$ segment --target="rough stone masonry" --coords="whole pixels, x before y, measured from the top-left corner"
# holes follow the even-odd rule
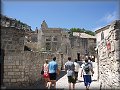
[[[115,21],[106,27],[101,29],[102,30],[96,31],[96,34],[98,34],[102,32],[104,33],[103,35],[107,34],[106,35],[108,36],[104,37],[104,39],[99,42],[97,46],[98,47],[98,51],[99,67],[99,80],[101,84],[101,88],[104,89],[112,89],[110,90],[116,89],[120,89],[120,20],[116,20],[118,21]],[[106,34],[105,31],[105,30],[107,30]]]
[[[1,50],[4,54],[0,55],[3,57],[1,61],[2,61],[2,74],[1,72],[2,80],[2,85],[7,88],[20,88],[29,86],[33,84],[37,81],[41,79],[41,77],[40,72],[45,59],[49,57],[50,61],[51,60],[51,56],[46,53],[39,52],[25,51],[24,50],[24,43],[25,31],[21,29],[17,29],[13,27],[1,27]],[[60,57],[56,55],[57,59]],[[58,61],[60,60],[56,60]],[[59,63],[61,62],[57,62]]]
[[[17,20],[14,25],[16,25],[15,27],[11,26],[13,21],[14,20],[12,20],[8,18],[3,18],[3,16],[1,20],[5,21],[5,23],[3,24],[1,24],[0,35],[1,33],[1,50],[0,54],[1,66],[1,82],[2,86],[7,87],[19,87],[19,88],[24,86],[24,87],[32,84],[36,81],[41,78],[40,74],[42,63],[43,65],[44,59],[43,54],[39,52],[24,51],[24,49],[25,43],[24,45],[25,40],[25,36],[26,32],[28,29],[26,28],[25,30],[21,28],[17,28],[16,26],[18,26],[17,24],[21,25],[19,24],[21,23],[17,23]],[[11,24],[8,24],[9,23]]]

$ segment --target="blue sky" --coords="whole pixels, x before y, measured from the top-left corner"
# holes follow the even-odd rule
[[[19,1],[11,0],[2,0],[2,13],[7,16],[13,18],[15,18],[20,21],[26,23],[31,26],[33,30],[37,27],[40,28],[42,21],[44,20],[47,22],[48,26],[48,27],[57,28],[68,28],[66,29],[75,28],[84,28],[88,30],[92,30],[93,31],[110,23],[114,20],[118,19],[119,15],[119,0],[98,0],[100,1],[94,0],[70,0],[63,1],[57,0],[59,1],[51,0],[45,0],[47,1],[39,0],[17,0]]]

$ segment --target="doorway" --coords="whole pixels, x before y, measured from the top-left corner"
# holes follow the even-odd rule
[[[80,61],[80,53],[77,53],[77,60]]]

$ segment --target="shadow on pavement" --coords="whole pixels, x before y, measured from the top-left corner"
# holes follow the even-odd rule
[[[77,80],[76,83],[85,82],[82,80]]]
[[[61,78],[66,74],[65,70],[63,70],[59,73],[61,74],[57,77],[57,81]]]
[[[34,83],[34,84],[30,86],[25,88],[26,89],[47,89],[44,84],[44,80],[40,79],[39,80]]]
[[[30,89],[34,90],[39,89],[43,89],[43,90],[47,89],[44,84],[44,80],[42,79],[37,80],[35,83],[28,85],[30,86],[20,87],[12,87],[8,88],[10,87],[6,88],[4,89]],[[61,74],[57,77],[57,81],[61,78],[66,74],[66,72],[62,70],[60,73]],[[56,89],[59,90],[64,90],[62,89]],[[52,90],[54,90],[53,88]]]
[[[44,84],[44,80],[41,80],[41,79],[37,81],[32,85],[25,88],[26,89],[45,89],[43,90],[47,89]],[[67,73],[63,70],[59,73],[61,74],[57,77],[57,81],[65,75]],[[59,90],[64,90],[62,89],[56,89]],[[52,90],[54,90],[53,87]]]
[[[85,82],[82,80],[77,80],[76,83]],[[92,80],[92,82],[96,82],[98,80]]]
[[[39,80],[35,82],[35,83],[28,86],[20,87],[8,87],[4,89],[11,89],[24,90],[28,89],[29,90],[29,89],[33,90],[40,89],[45,89],[43,90],[47,89],[44,84],[44,80],[39,79]]]

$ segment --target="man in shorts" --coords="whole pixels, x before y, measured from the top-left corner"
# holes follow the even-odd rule
[[[75,82],[76,84],[75,74],[74,69],[75,71],[75,66],[73,62],[71,61],[71,57],[68,57],[68,60],[65,64],[65,70],[67,73],[68,81],[69,85],[69,89],[71,89],[71,84],[72,82],[73,86],[72,88],[75,89]]]
[[[92,77],[94,73],[92,64],[87,60],[89,60],[86,56],[85,59],[85,63],[84,63],[80,66],[82,67],[81,74],[81,78],[83,75],[84,83],[85,87],[86,85],[86,90],[89,90],[90,85],[92,81]]]
[[[52,61],[50,61],[48,66],[49,70],[49,76],[51,83],[50,84],[50,88],[52,84],[54,84],[54,88],[56,88],[56,83],[57,73],[59,69],[58,70],[58,65],[56,61],[56,57],[54,57]]]

